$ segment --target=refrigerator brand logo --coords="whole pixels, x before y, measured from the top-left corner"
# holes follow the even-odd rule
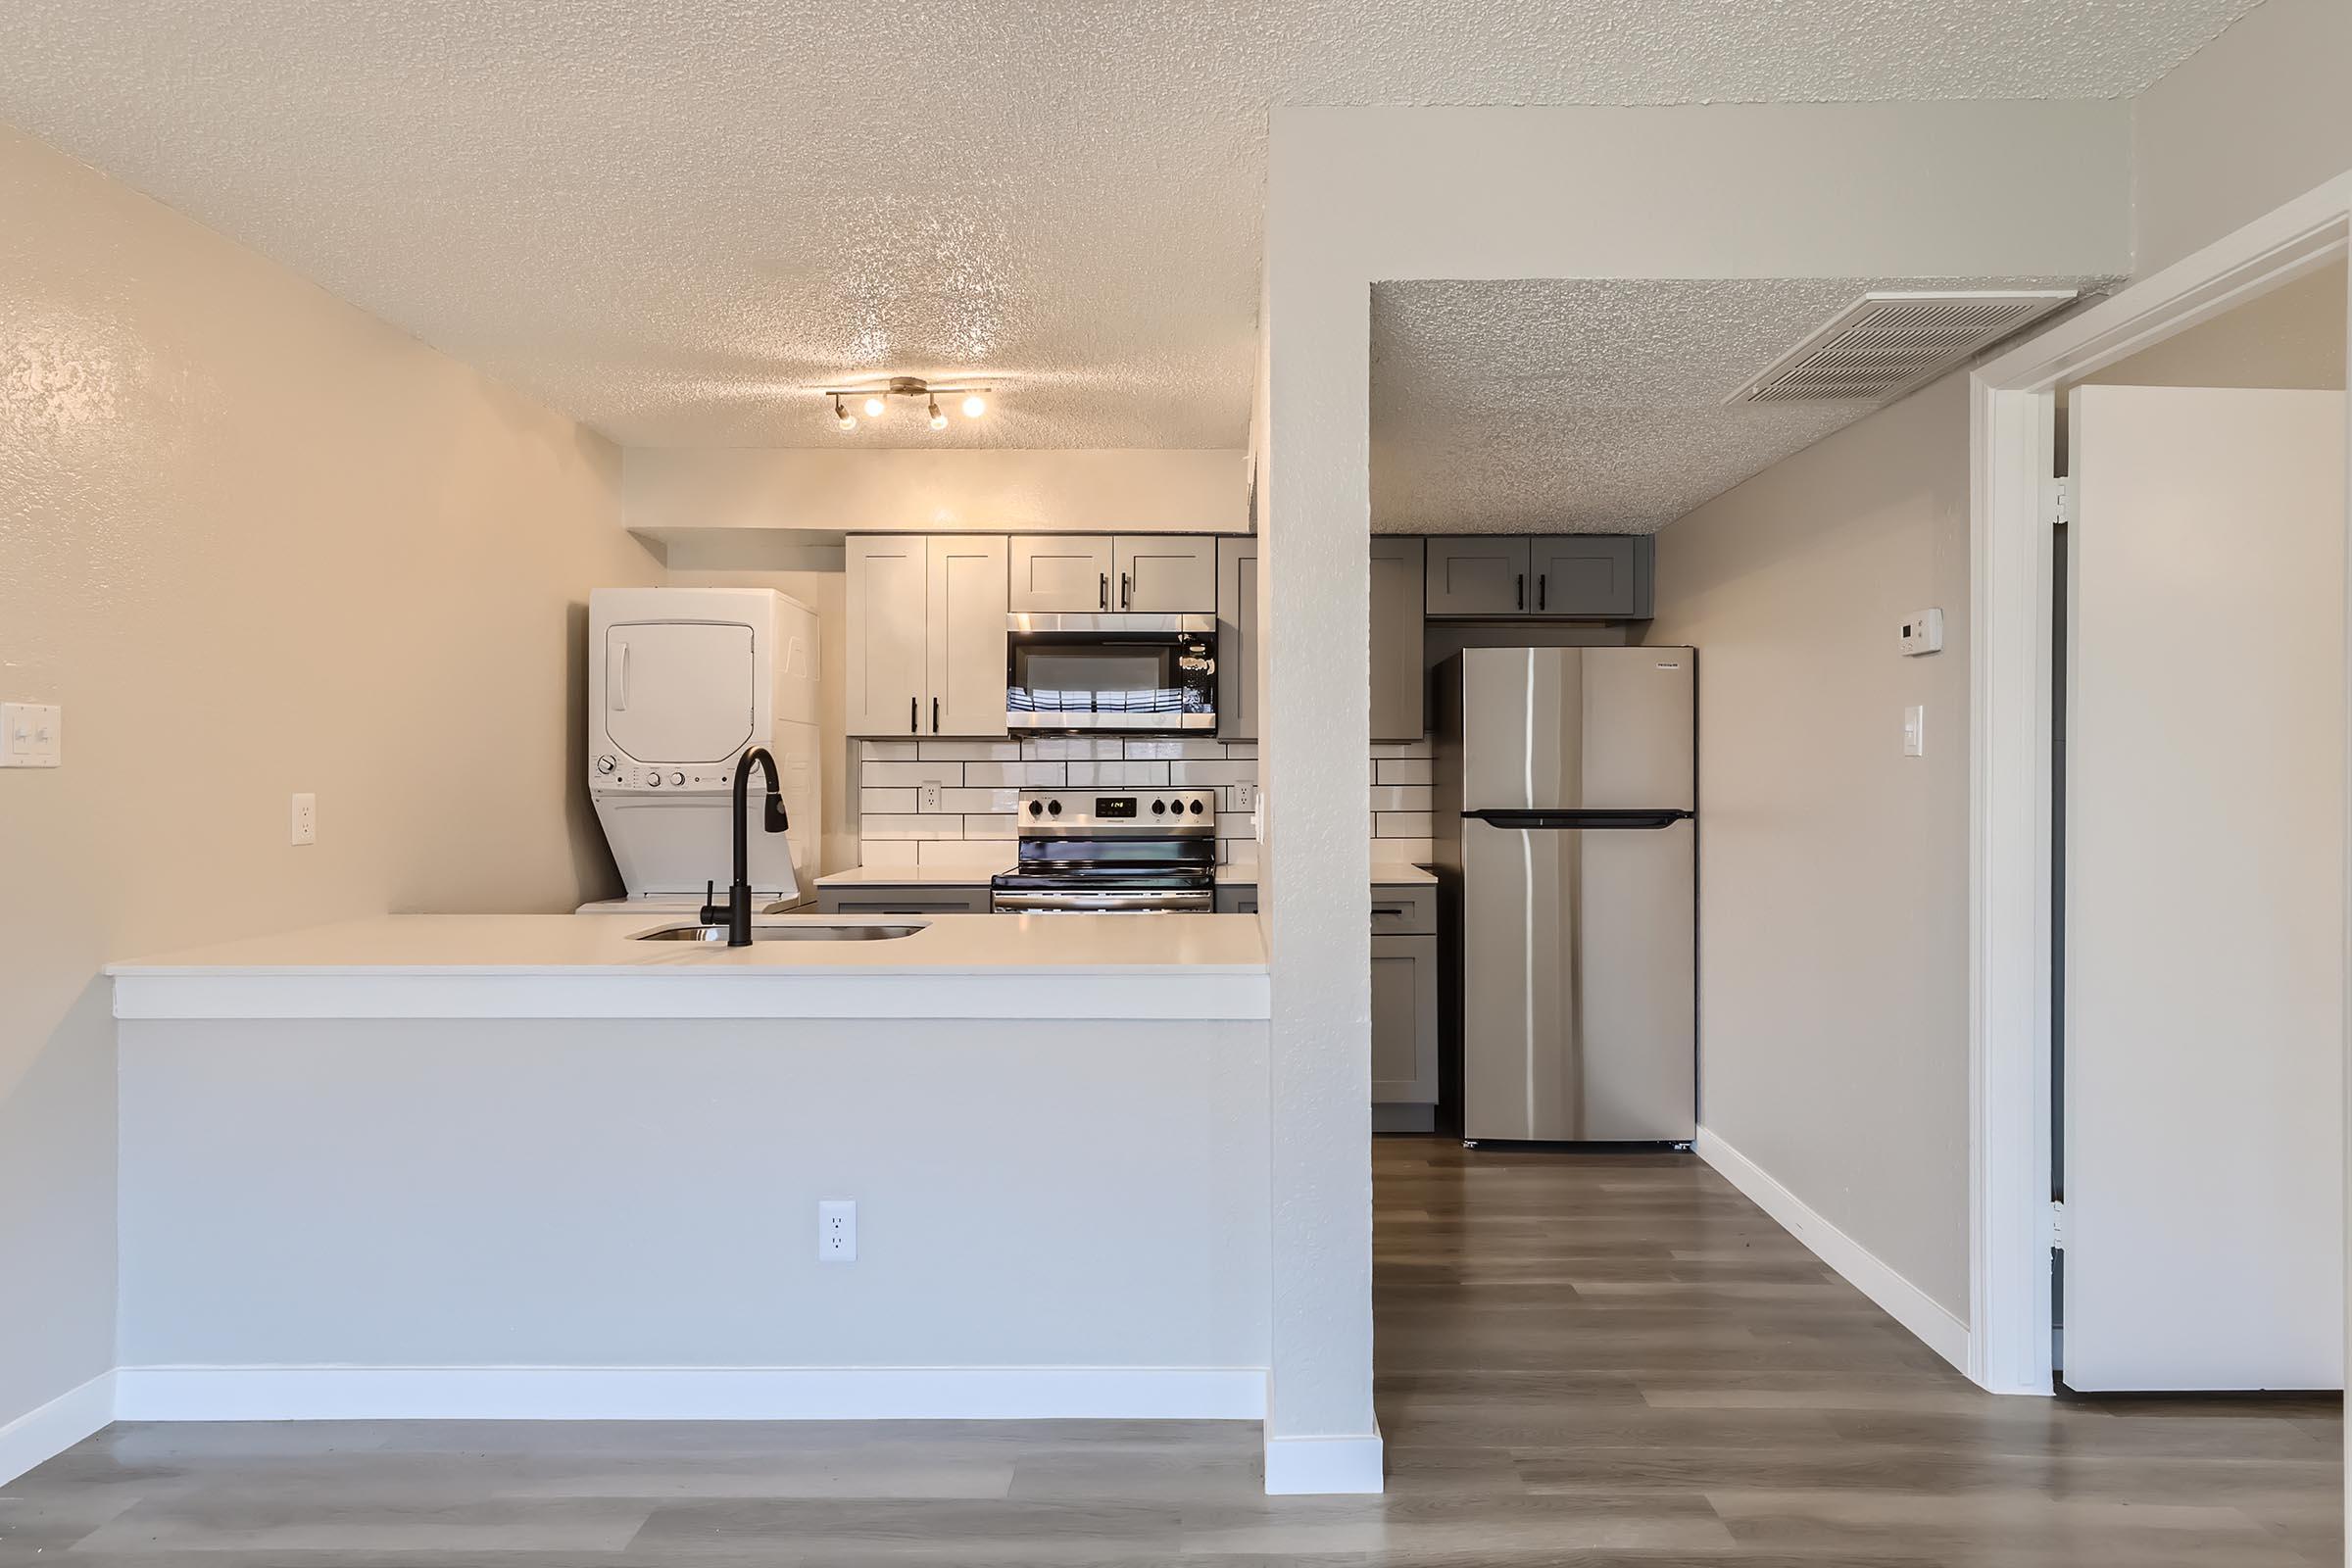
[[[1660,669],[1680,669],[1682,666],[1680,662],[1659,662],[1655,666]]]

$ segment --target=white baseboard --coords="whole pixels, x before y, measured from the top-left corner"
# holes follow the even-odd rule
[[[92,1378],[28,1412],[0,1426],[0,1484],[6,1484],[110,1424],[115,1419],[116,1374],[110,1371]]]
[[[1379,1494],[1384,1490],[1384,1441],[1377,1432],[1367,1435],[1321,1437],[1267,1437],[1264,1442],[1264,1492],[1269,1494]]]
[[[1969,1362],[1969,1330],[1965,1323],[1889,1265],[1817,1212],[1768,1173],[1703,1126],[1696,1133],[1693,1152],[1826,1263],[1950,1364],[1965,1373]]]
[[[1262,1368],[1176,1367],[876,1367],[152,1365],[118,1369],[112,1411],[124,1420],[472,1419],[862,1420],[1099,1418],[1105,1419],[1263,1419],[1267,1372]]]

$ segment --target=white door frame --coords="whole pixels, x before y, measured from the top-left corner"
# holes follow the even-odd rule
[[[2051,1394],[2050,1206],[2051,681],[2052,540],[2044,518],[2045,488],[2053,468],[2056,389],[2352,251],[2352,173],[2340,176],[1978,368],[1972,374],[1971,1185],[1971,1304],[1968,1374],[1993,1393]]]

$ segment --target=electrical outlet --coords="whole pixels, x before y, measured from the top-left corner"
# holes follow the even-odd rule
[[[1234,809],[1238,812],[1247,813],[1254,810],[1257,793],[1256,785],[1250,782],[1241,782],[1232,787],[1233,792]]]
[[[296,793],[291,798],[290,824],[290,843],[295,846],[315,845],[317,837],[317,799],[314,793]]]
[[[1914,706],[1905,709],[1903,718],[1903,756],[1910,758],[1924,757],[1924,707]]]
[[[924,812],[937,812],[943,808],[943,785],[937,781],[926,781],[920,787],[920,810]]]
[[[857,1204],[854,1200],[820,1200],[817,1206],[818,1224],[816,1254],[819,1262],[847,1263],[857,1261],[858,1252]]]

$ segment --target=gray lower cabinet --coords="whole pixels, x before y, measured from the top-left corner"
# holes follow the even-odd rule
[[[1371,904],[1371,1072],[1376,1130],[1425,1130],[1432,1125],[1439,1095],[1439,961],[1437,928],[1437,890],[1429,885],[1375,885]],[[1255,884],[1225,884],[1216,889],[1215,906],[1219,913],[1256,913],[1260,905]]]
[[[990,912],[990,889],[986,886],[895,885],[859,884],[817,889],[818,912],[826,914],[864,915],[914,915]]]

